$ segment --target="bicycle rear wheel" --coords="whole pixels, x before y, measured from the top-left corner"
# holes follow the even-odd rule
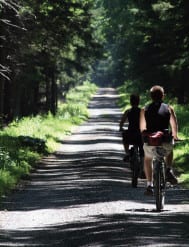
[[[136,188],[138,184],[138,180],[140,167],[140,163],[139,156],[137,152],[133,152],[133,155],[131,159],[131,163],[132,177],[132,187],[135,188]]]
[[[163,210],[165,201],[165,178],[164,165],[160,162],[155,162],[155,166],[154,181],[155,196],[156,202],[156,207],[157,211],[159,211]]]

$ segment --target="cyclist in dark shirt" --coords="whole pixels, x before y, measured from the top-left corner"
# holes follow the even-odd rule
[[[170,125],[174,140],[178,140],[178,135],[177,137],[178,129],[176,115],[173,108],[167,104],[163,103],[164,94],[164,90],[160,85],[156,85],[151,88],[150,92],[152,101],[152,102],[141,110],[140,119],[140,126],[141,132],[147,131],[153,133],[155,132],[168,130]],[[147,180],[147,188],[145,192],[146,195],[153,195],[153,186],[152,167],[153,147],[144,142],[144,169]],[[166,159],[166,163],[167,169],[166,173],[167,179],[170,183],[175,184],[177,183],[177,179],[174,174],[172,169],[173,157],[173,144],[170,140],[170,142],[166,142],[162,143],[162,145],[166,151],[165,157]]]
[[[121,118],[119,126],[120,126],[120,131],[122,131],[123,142],[125,153],[126,154],[124,158],[125,161],[127,161],[129,157],[129,144],[137,143],[139,146],[140,151],[140,155],[143,157],[144,155],[142,138],[141,136],[139,124],[140,117],[140,113],[141,109],[138,107],[140,99],[141,98],[137,95],[133,94],[131,95],[130,96],[130,100],[131,108],[126,110],[123,114]],[[123,127],[126,122],[128,123],[128,128],[127,130],[123,130]]]

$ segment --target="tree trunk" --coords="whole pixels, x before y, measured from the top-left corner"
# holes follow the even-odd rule
[[[51,71],[51,112],[54,116],[56,114],[57,108],[57,87],[55,77],[55,71],[53,68]]]

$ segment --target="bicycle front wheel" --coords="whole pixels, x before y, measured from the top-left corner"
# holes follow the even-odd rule
[[[162,162],[156,162],[155,166],[154,181],[155,196],[156,202],[156,207],[157,211],[159,211],[163,210],[165,201],[165,175],[164,168],[161,163]]]

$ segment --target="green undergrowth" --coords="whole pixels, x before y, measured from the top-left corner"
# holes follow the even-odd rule
[[[27,176],[35,166],[41,157],[56,150],[61,141],[68,135],[70,134],[74,126],[78,125],[88,118],[88,114],[87,107],[90,99],[97,89],[96,85],[86,82],[84,84],[70,90],[67,95],[64,103],[60,102],[56,116],[54,116],[50,113],[46,115],[40,115],[33,117],[25,117],[19,120],[14,121],[6,127],[0,130],[0,196],[5,194],[16,186],[21,179],[27,177]]]
[[[179,178],[179,182],[185,186],[185,187],[189,188],[189,151],[188,153],[189,147],[189,121],[188,123],[189,115],[189,105],[181,105],[177,104],[175,99],[173,99],[167,95],[166,94],[165,102],[166,102],[173,106],[176,113],[178,122],[179,130],[179,137],[182,141],[176,144],[174,148],[174,166],[178,174]],[[120,86],[117,90],[120,96],[118,102],[118,104],[122,111],[130,107],[130,104],[129,100],[130,94],[134,93],[138,93],[140,96],[140,107],[142,107],[146,104],[150,102],[150,98],[148,92],[145,92],[142,94],[133,88],[131,87],[127,87],[127,85]]]

